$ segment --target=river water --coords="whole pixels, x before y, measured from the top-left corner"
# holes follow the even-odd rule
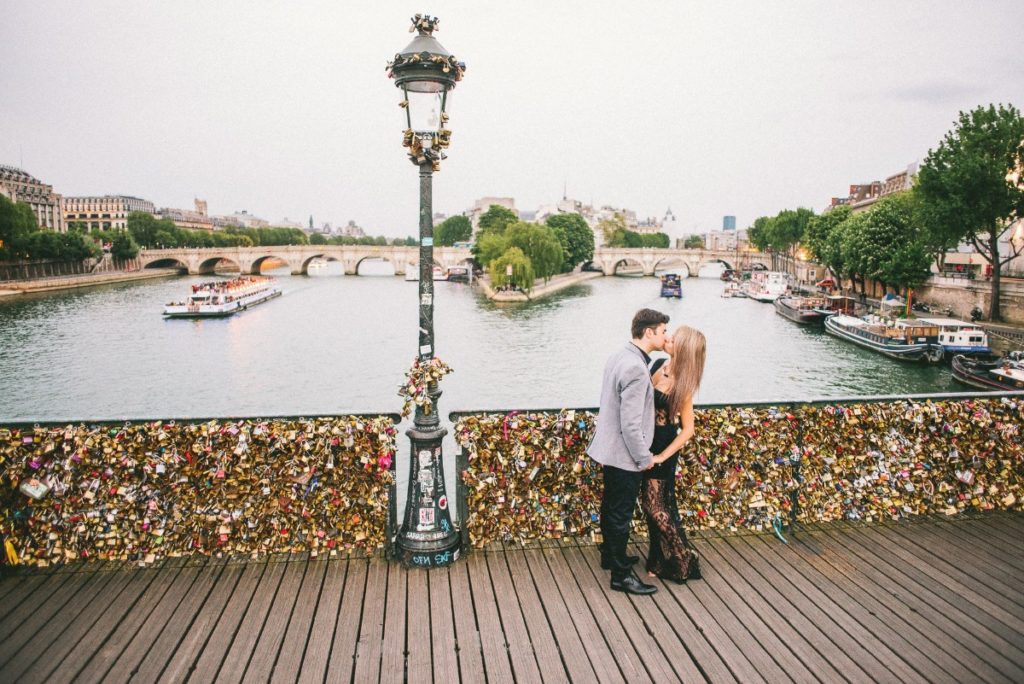
[[[417,285],[397,277],[323,275],[318,277],[283,275],[284,296],[225,320],[165,320],[160,316],[164,302],[182,298],[189,287],[210,277],[177,277],[46,294],[0,299],[0,422],[112,418],[314,415],[354,412],[397,412],[402,404],[396,392],[417,348]],[[772,306],[750,300],[721,298],[722,284],[717,278],[684,279],[682,300],[661,300],[656,278],[605,277],[592,280],[529,304],[495,305],[467,284],[436,282],[435,309],[436,351],[456,371],[442,382],[441,414],[456,410],[582,407],[597,405],[605,357],[628,340],[631,316],[638,307],[658,308],[671,316],[670,328],[682,323],[702,329],[708,340],[707,366],[699,403],[787,401],[856,395],[963,391],[946,368],[901,364],[777,316]]]

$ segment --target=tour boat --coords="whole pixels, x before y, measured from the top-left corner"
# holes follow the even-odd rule
[[[939,344],[943,347],[946,357],[950,359],[957,354],[976,355],[984,355],[991,354],[987,333],[984,329],[973,323],[951,318],[929,318],[916,318],[919,322],[939,328]]]
[[[453,266],[448,271],[448,275],[447,280],[451,282],[464,282],[468,283],[472,281],[472,270],[470,266]]]
[[[799,324],[817,324],[823,322],[828,315],[822,309],[824,301],[818,298],[794,296],[782,296],[775,300],[774,305],[777,313]]]
[[[682,298],[682,292],[680,274],[669,273],[660,276],[661,285],[660,296],[666,298]]]
[[[735,297],[740,298],[744,298],[747,296],[739,282],[733,281],[729,281],[721,294],[722,297],[727,298]]]
[[[751,298],[763,302],[772,302],[787,292],[789,284],[789,276],[786,272],[763,271],[753,271],[750,280],[744,282],[746,295]]]
[[[905,325],[899,327],[875,316],[864,319],[841,314],[836,314],[825,319],[825,331],[833,335],[898,360],[915,361],[925,360],[934,363],[941,361],[944,354],[941,346],[938,342],[938,328],[933,326],[917,325]]]
[[[965,384],[982,389],[1019,391],[1024,388],[1024,352],[1013,352],[1000,359],[989,360],[978,358],[972,358],[962,354],[955,355],[952,360],[952,372],[955,379]]]
[[[826,295],[821,297],[817,298],[820,303],[818,310],[826,316],[832,315],[837,313],[855,317],[858,307],[857,300],[851,297],[839,295]]]
[[[260,276],[241,276],[232,280],[214,281],[192,286],[191,292],[184,302],[171,302],[164,307],[163,315],[168,318],[197,318],[226,317],[281,295],[281,290],[274,278]]]

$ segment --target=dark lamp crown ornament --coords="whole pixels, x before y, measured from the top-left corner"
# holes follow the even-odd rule
[[[451,90],[463,77],[466,67],[465,63],[459,61],[444,48],[432,35],[433,31],[438,30],[439,18],[417,14],[412,19],[411,32],[415,30],[418,35],[388,63],[386,69],[388,77],[396,79],[396,85],[415,92],[435,92]]]

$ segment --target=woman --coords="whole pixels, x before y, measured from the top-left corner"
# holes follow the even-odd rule
[[[706,341],[703,333],[683,325],[673,333],[671,342],[665,347],[669,360],[659,359],[651,368],[655,394],[656,424],[652,447],[654,466],[644,473],[640,498],[647,521],[650,543],[646,566],[649,574],[681,583],[687,579],[700,579],[699,560],[689,543],[679,517],[675,496],[675,480],[679,451],[694,435],[693,397],[700,385],[706,356]]]

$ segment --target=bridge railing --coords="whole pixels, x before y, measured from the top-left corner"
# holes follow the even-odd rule
[[[189,554],[256,556],[272,552],[307,552],[313,556],[355,550],[373,552],[394,537],[396,517],[395,476],[396,413],[312,417],[238,418],[14,424],[0,426],[0,529],[9,559],[38,566],[88,559],[137,561],[145,565],[165,557]]]
[[[675,491],[683,523],[689,529],[774,531],[781,537],[796,524],[837,520],[883,521],[924,514],[956,514],[966,510],[1024,509],[1024,392],[887,396],[731,405],[700,405],[696,411],[696,433],[680,461]],[[458,508],[465,545],[478,547],[497,540],[514,542],[568,536],[599,539],[600,468],[584,454],[593,432],[596,408],[452,412],[455,438],[462,448],[457,457]],[[638,511],[633,529],[644,535],[646,525]]]

